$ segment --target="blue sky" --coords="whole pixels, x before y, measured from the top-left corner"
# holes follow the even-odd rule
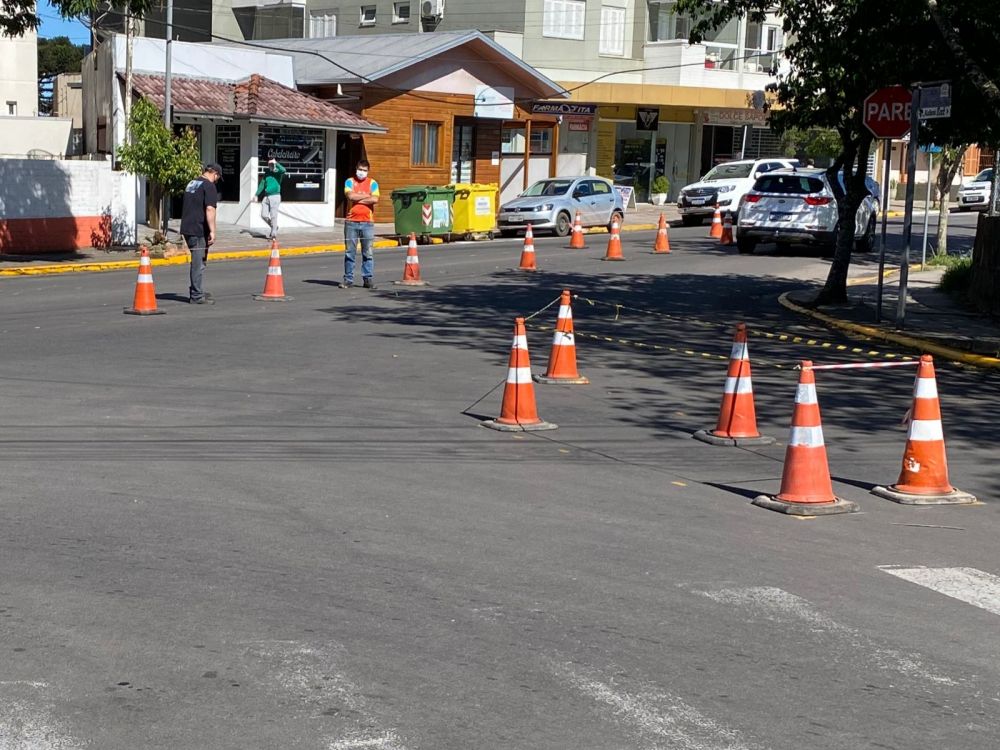
[[[41,23],[38,33],[40,38],[49,38],[59,36],[68,36],[73,43],[80,44],[90,43],[90,33],[79,21],[62,19],[57,10],[53,9],[48,0],[38,0],[38,12]]]

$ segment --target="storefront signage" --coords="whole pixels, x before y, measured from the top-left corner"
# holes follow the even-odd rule
[[[509,87],[493,87],[482,85],[476,87],[474,99],[474,114],[475,118],[514,119],[514,89]]]
[[[592,117],[597,114],[597,104],[584,104],[568,102],[536,102],[532,104],[531,110],[532,114],[538,114],[564,116]]]
[[[635,126],[638,131],[654,131],[658,130],[659,124],[659,108],[637,107]]]
[[[702,113],[702,123],[709,125],[738,126],[749,125],[762,127],[767,125],[767,113],[763,111],[754,109],[745,109],[741,110],[710,110]]]
[[[613,188],[617,194],[621,197],[623,208],[626,212],[630,206],[635,207],[636,206],[634,194],[634,188],[631,186],[620,185],[614,184]]]
[[[567,125],[569,131],[578,131],[585,132],[590,130],[591,124],[591,118],[587,117],[583,117],[571,116],[566,119]]]

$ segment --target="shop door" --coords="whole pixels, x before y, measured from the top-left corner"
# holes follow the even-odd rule
[[[451,183],[471,183],[474,179],[474,162],[476,126],[456,119],[454,127],[452,161],[451,172]]]

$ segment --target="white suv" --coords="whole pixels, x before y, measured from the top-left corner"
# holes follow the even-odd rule
[[[813,169],[772,171],[759,178],[743,201],[736,230],[737,248],[742,255],[752,253],[758,243],[772,242],[778,244],[811,244],[820,246],[830,254],[835,249],[839,214],[838,207],[824,170]],[[870,252],[873,246],[878,208],[876,198],[878,186],[872,181],[855,217],[855,241],[858,252]]]
[[[767,158],[765,159],[734,161],[717,165],[696,183],[684,187],[679,195],[677,204],[684,226],[692,226],[700,224],[704,218],[713,216],[716,204],[724,214],[728,210],[736,221],[742,197],[753,188],[755,180],[761,175],[775,170],[792,168],[798,165],[797,160],[782,158]]]

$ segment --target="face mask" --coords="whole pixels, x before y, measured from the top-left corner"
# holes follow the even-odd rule
[[[360,180],[364,180],[367,176],[369,171],[360,169],[356,171],[356,177]]]

